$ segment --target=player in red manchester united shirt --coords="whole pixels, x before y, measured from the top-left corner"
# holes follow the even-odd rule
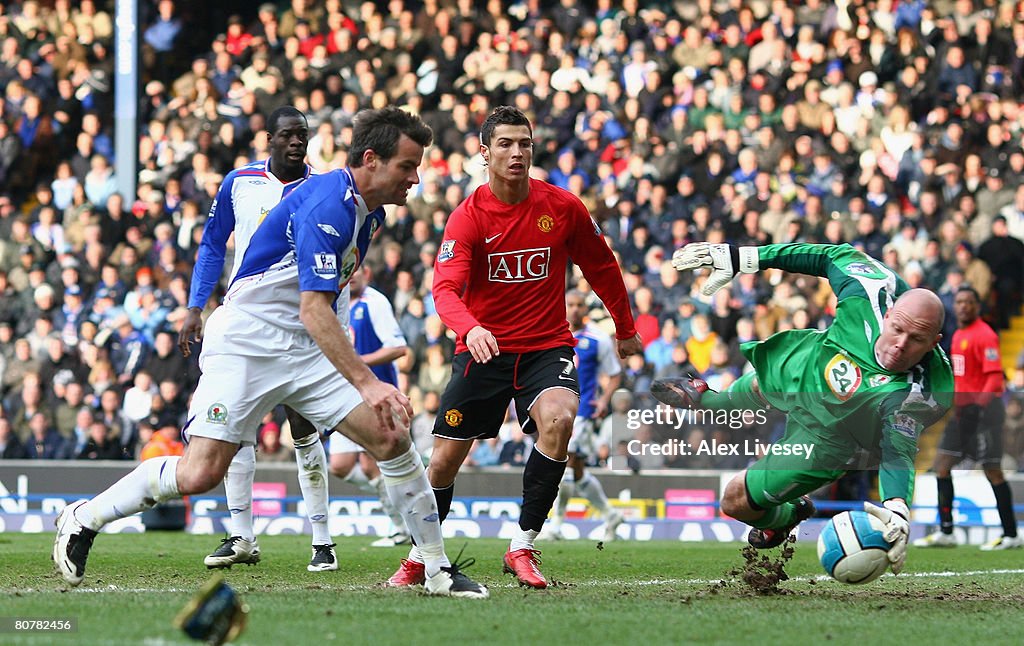
[[[955,546],[952,511],[954,492],[951,470],[963,457],[971,457],[981,465],[993,489],[1004,535],[982,545],[981,550],[1000,550],[1020,547],[1024,544],[1018,536],[1011,491],[1000,466],[1002,455],[1002,436],[1005,413],[1000,396],[1004,390],[1004,378],[997,334],[979,316],[980,299],[977,292],[971,287],[960,287],[955,296],[953,308],[959,325],[951,341],[951,355],[955,387],[955,415],[947,424],[936,455],[934,467],[938,486],[939,530],[914,542],[914,546],[925,547]]]
[[[529,177],[533,148],[531,123],[520,110],[506,106],[496,108],[481,126],[481,152],[489,168],[489,180],[462,203],[449,217],[435,267],[433,293],[439,317],[459,336],[452,377],[444,393],[433,432],[436,437],[428,473],[443,521],[452,502],[455,478],[475,439],[496,437],[509,401],[514,399],[524,432],[537,432],[536,443],[525,466],[520,528],[504,558],[504,570],[515,575],[523,586],[546,588],[534,542],[555,500],[567,460],[567,448],[579,402],[579,389],[574,361],[574,339],[567,325],[565,302],[565,269],[570,260],[578,265],[605,304],[615,322],[617,352],[621,358],[642,351],[621,273],[595,222],[576,195]],[[413,585],[423,581],[416,547],[390,581],[392,585]]]

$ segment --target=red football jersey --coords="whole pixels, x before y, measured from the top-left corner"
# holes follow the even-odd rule
[[[488,185],[481,186],[452,212],[448,220],[435,264],[433,294],[438,315],[458,336],[457,351],[466,351],[465,336],[477,324],[494,334],[501,352],[519,353],[575,345],[568,326],[565,307],[566,269],[570,260],[576,263],[611,313],[619,339],[630,339],[636,331],[620,270],[599,229],[580,200],[572,193],[531,178],[528,199],[512,206],[497,199]]]
[[[989,375],[996,373],[1003,375],[998,336],[989,325],[979,318],[965,328],[956,330],[951,341],[951,357],[956,393],[956,404],[959,406],[974,403],[968,394],[986,392],[985,385]],[[990,392],[1003,393],[1002,380],[1000,378],[998,390]]]

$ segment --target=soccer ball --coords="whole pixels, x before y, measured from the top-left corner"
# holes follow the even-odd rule
[[[818,555],[825,572],[838,581],[850,584],[861,584],[870,582],[881,576],[889,565],[887,553],[891,546],[884,538],[884,525],[879,519],[863,511],[846,511],[836,515],[826,525],[818,538]]]

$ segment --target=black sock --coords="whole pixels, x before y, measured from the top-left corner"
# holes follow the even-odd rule
[[[1017,537],[1017,521],[1013,507],[1012,494],[1009,484],[1005,481],[997,485],[992,485],[996,500],[996,504],[1002,525],[1004,536],[1009,537]]]
[[[558,488],[567,465],[567,461],[555,461],[545,456],[535,448],[531,452],[524,469],[523,480],[524,485],[523,501],[519,523],[520,529],[527,530],[540,531],[558,494]]]
[[[938,507],[941,531],[946,534],[952,534],[953,528],[953,522],[952,509],[954,498],[954,490],[952,477],[937,478],[938,498]]]
[[[444,488],[433,488],[434,493],[438,509],[439,521],[443,522],[446,518],[450,510],[453,498],[454,488],[454,483]]]

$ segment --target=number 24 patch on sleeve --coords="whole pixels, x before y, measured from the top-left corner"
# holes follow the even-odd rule
[[[836,354],[828,363],[825,368],[825,379],[831,391],[842,401],[848,400],[858,389],[862,380],[862,374],[859,366],[843,354]]]

